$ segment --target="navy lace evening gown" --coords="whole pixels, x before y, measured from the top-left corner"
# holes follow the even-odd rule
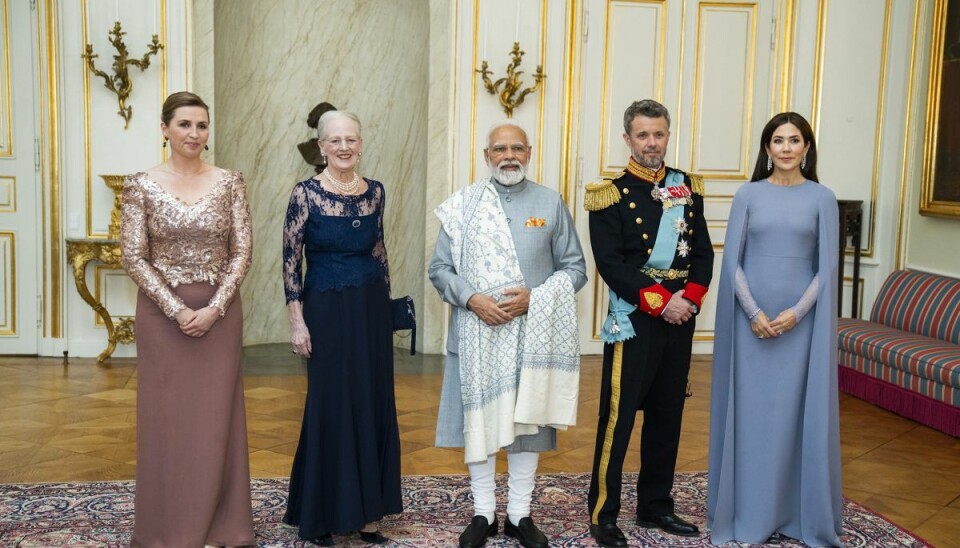
[[[383,237],[384,190],[381,183],[367,179],[368,189],[362,195],[346,196],[326,191],[316,179],[309,179],[294,186],[285,219],[283,250],[283,276],[287,302],[302,300],[303,315],[311,337],[312,354],[308,362],[308,387],[300,439],[291,474],[288,509],[282,521],[299,527],[300,538],[309,539],[326,534],[343,534],[402,511],[400,484],[400,449],[394,390],[388,266]],[[305,281],[300,273],[304,255],[307,261]]]

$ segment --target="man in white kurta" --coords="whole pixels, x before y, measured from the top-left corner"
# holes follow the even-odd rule
[[[570,214],[560,195],[525,178],[530,152],[526,132],[511,120],[492,127],[484,153],[492,175],[454,194],[434,211],[443,224],[428,272],[442,299],[453,306],[437,430],[436,446],[464,448],[474,502],[474,517],[459,539],[461,548],[479,547],[499,531],[494,493],[496,452],[506,449],[509,469],[509,497],[504,532],[526,547],[547,547],[547,540],[529,516],[539,452],[556,448],[556,430],[575,423],[579,369],[579,350],[574,293],[586,283],[585,262]]]

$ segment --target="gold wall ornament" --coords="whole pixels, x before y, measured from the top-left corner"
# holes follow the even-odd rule
[[[112,66],[114,74],[111,76],[95,67],[94,60],[100,55],[93,53],[93,44],[86,44],[85,51],[82,58],[86,59],[88,67],[94,74],[103,78],[105,87],[116,94],[118,98],[119,108],[118,114],[126,121],[123,129],[127,129],[132,113],[132,107],[125,103],[133,88],[133,84],[128,71],[128,66],[132,65],[143,71],[150,66],[150,55],[156,55],[164,46],[158,41],[158,35],[154,34],[151,41],[148,45],[148,52],[139,59],[129,59],[127,47],[122,38],[126,33],[122,31],[120,21],[116,21],[112,30],[109,34],[111,43],[118,52],[113,57],[114,61]]]
[[[108,238],[112,240],[118,240],[120,236],[120,226],[123,183],[125,176],[121,175],[100,175],[106,185],[114,194],[113,208],[110,215],[110,223],[108,229]]]
[[[536,91],[545,77],[546,77],[542,70],[542,66],[538,65],[533,75],[534,82],[533,86],[520,90],[522,84],[520,80],[523,71],[518,70],[525,52],[521,50],[519,42],[514,42],[513,48],[510,54],[512,61],[506,68],[507,76],[491,82],[490,76],[494,73],[489,70],[487,61],[483,59],[480,69],[475,70],[482,75],[485,89],[492,95],[497,95],[507,117],[511,118],[515,108],[522,104],[526,96]]]

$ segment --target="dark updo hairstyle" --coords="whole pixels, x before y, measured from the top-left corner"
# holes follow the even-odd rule
[[[754,171],[750,182],[767,179],[772,173],[773,169],[767,169],[768,159],[767,147],[771,142],[773,134],[780,126],[789,123],[798,128],[804,141],[809,147],[806,156],[805,168],[801,168],[802,175],[808,180],[819,182],[816,170],[817,156],[815,137],[810,125],[804,117],[794,112],[784,112],[776,115],[767,123],[762,132],[760,147]]]
[[[170,94],[164,102],[162,108],[161,119],[165,125],[169,125],[174,116],[176,109],[183,107],[201,107],[206,111],[209,119],[209,106],[197,95],[187,91],[181,91]]]

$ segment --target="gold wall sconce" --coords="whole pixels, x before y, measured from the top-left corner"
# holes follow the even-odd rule
[[[125,104],[133,88],[133,84],[127,66],[132,65],[143,71],[150,66],[150,55],[156,55],[164,46],[158,42],[158,36],[154,34],[151,41],[148,45],[148,51],[139,59],[130,59],[123,37],[126,33],[122,31],[120,21],[117,21],[109,34],[111,43],[118,53],[113,56],[112,70],[114,74],[112,76],[96,68],[94,62],[98,55],[93,52],[92,44],[86,44],[85,51],[81,58],[86,59],[88,68],[97,76],[103,78],[105,87],[116,94],[118,98],[119,108],[118,114],[126,121],[123,129],[127,129],[132,113],[132,107]]]
[[[523,71],[518,70],[525,52],[521,50],[519,42],[515,42],[510,55],[512,59],[506,70],[507,76],[491,82],[490,76],[494,73],[489,70],[487,61],[483,59],[480,69],[475,70],[482,75],[485,89],[492,95],[497,95],[507,117],[511,118],[515,108],[522,104],[526,96],[536,91],[545,77],[542,68],[539,64],[533,74],[534,82],[533,86],[521,90],[522,84],[520,80]]]

